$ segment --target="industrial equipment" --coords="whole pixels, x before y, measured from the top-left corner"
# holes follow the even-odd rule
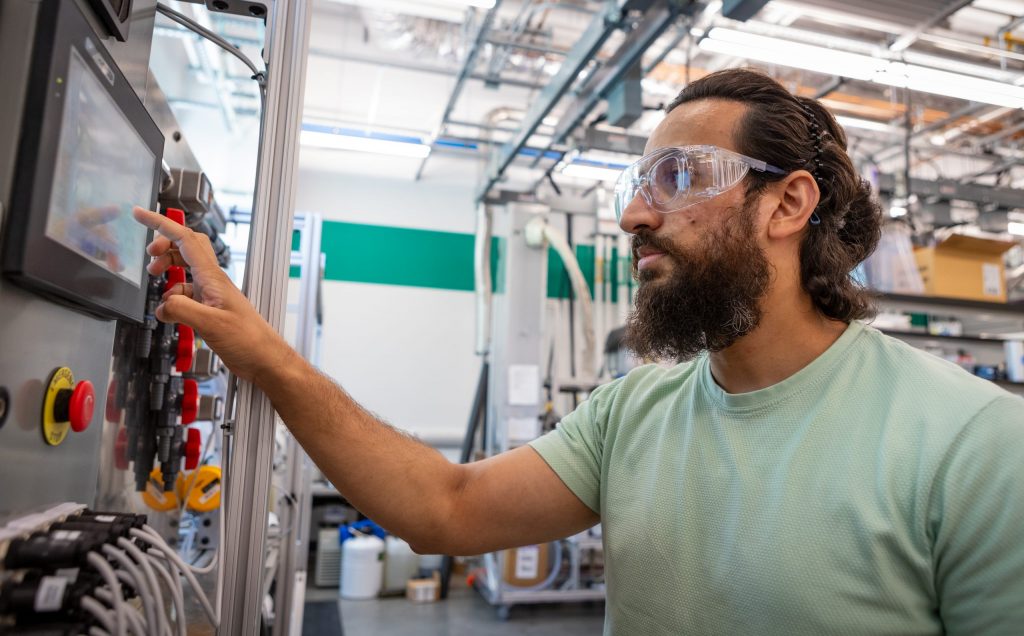
[[[149,66],[156,11],[175,13],[154,0],[5,0],[0,5],[0,54],[13,62],[0,68],[0,312],[0,476],[8,486],[0,492],[0,633],[126,633],[169,633],[168,614],[180,634],[200,620],[228,634],[253,632],[246,626],[261,620],[262,594],[252,594],[249,581],[263,589],[265,559],[237,559],[236,548],[263,551],[267,511],[256,496],[231,495],[231,488],[269,492],[269,460],[263,477],[241,469],[236,480],[220,464],[227,461],[226,435],[235,418],[263,421],[246,403],[236,410],[227,370],[188,326],[158,322],[154,312],[168,288],[189,281],[187,270],[175,266],[159,277],[147,274],[145,248],[152,236],[131,217],[134,205],[157,210],[209,237],[222,267],[230,265],[231,253],[222,237],[227,225],[212,182],[188,147]],[[279,103],[292,69],[302,69],[309,18],[301,3],[278,1],[268,17],[268,2],[213,2],[209,9],[276,21],[267,31],[266,64],[279,63],[281,72],[272,80],[261,70],[258,81],[267,98],[265,117],[283,120],[297,113]],[[291,189],[259,186],[253,235],[281,224],[280,242],[286,254]],[[290,176],[295,146],[281,140],[292,127],[271,122],[261,129],[261,163]],[[277,590],[288,588],[288,608],[276,610],[283,634],[295,629],[291,607],[302,604],[302,592],[293,593],[290,577],[301,567],[290,561]],[[261,457],[239,439],[234,457],[258,470]],[[238,523],[252,530],[242,541],[223,542],[224,526]],[[189,581],[203,613],[182,602],[181,576]],[[282,305],[254,301],[275,325]],[[222,579],[221,606],[211,604],[202,588],[212,588]],[[249,255],[256,272],[274,254]],[[287,260],[266,266],[283,278]],[[243,386],[241,403],[262,399]],[[131,595],[141,598],[141,612],[124,602]],[[269,213],[271,194],[282,211]]]

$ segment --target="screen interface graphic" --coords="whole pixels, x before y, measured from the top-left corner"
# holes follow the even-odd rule
[[[139,286],[145,259],[146,229],[135,221],[130,213],[134,205],[148,205],[152,200],[155,157],[77,50],[72,46],[67,76],[63,81],[65,97],[58,157],[55,169],[45,232],[47,236],[135,286]]]

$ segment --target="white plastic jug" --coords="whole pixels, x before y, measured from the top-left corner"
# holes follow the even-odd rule
[[[383,575],[384,541],[374,536],[365,536],[346,540],[342,546],[342,560],[339,589],[342,598],[353,600],[375,599],[381,591]]]
[[[407,581],[417,573],[419,565],[419,557],[412,549],[406,541],[396,537],[388,536],[385,542],[385,560],[383,589],[385,593],[394,592],[405,592]]]

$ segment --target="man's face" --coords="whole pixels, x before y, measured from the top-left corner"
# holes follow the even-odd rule
[[[666,214],[652,208],[638,195],[623,211],[621,226],[632,235],[633,273],[639,284],[635,307],[627,324],[627,343],[639,356],[686,360],[704,350],[717,351],[726,348],[758,326],[762,312],[760,302],[771,284],[772,270],[761,243],[765,213],[758,194],[747,195],[748,176],[731,189],[707,201]],[[649,139],[645,154],[664,147],[709,144],[738,152],[732,136],[746,110],[742,104],[720,100],[701,100],[677,106],[663,121]]]

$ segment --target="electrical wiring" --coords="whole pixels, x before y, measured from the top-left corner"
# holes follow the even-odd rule
[[[129,604],[125,603],[122,608],[131,632],[140,636],[150,636],[151,632],[148,630],[148,626],[146,620],[142,615],[137,608]],[[109,590],[103,588],[99,588],[95,590],[96,597],[111,604],[115,603],[113,595]]]
[[[174,617],[178,636],[186,636],[186,625],[184,608],[183,593],[180,578],[173,575],[169,570],[170,565],[165,561],[161,561],[147,554],[147,558],[152,560],[152,564],[156,572],[158,572],[171,593],[174,607]]]
[[[94,626],[89,628],[88,636],[110,636],[110,632],[99,627]]]
[[[113,612],[105,607],[102,603],[91,597],[85,596],[80,601],[80,606],[95,619],[102,624],[107,634],[115,632],[114,619],[110,617]]]
[[[143,608],[146,615],[146,624],[160,629],[156,614],[158,606],[150,581],[145,577],[142,571],[128,556],[124,551],[109,545],[103,545],[103,553],[117,561],[123,570],[116,572],[123,582],[127,582],[135,589],[142,600]]]
[[[181,572],[192,587],[211,623],[215,628],[219,628],[219,619],[204,591],[199,584],[194,574],[188,566],[173,549],[169,547],[160,535],[149,525],[144,525],[143,530],[131,529],[131,535],[149,543],[158,550],[164,553],[168,558]]]
[[[117,543],[139,566],[145,575],[155,601],[155,613],[160,617],[159,628],[162,634],[170,634],[170,626],[162,609],[165,607],[164,598],[158,581],[149,559],[141,550],[125,538],[121,537]]]
[[[87,563],[99,572],[109,588],[114,600],[113,604],[115,619],[116,630],[114,630],[116,636],[126,636],[126,631],[125,604],[122,589],[113,568],[109,564],[99,553],[93,552],[87,553]]]

